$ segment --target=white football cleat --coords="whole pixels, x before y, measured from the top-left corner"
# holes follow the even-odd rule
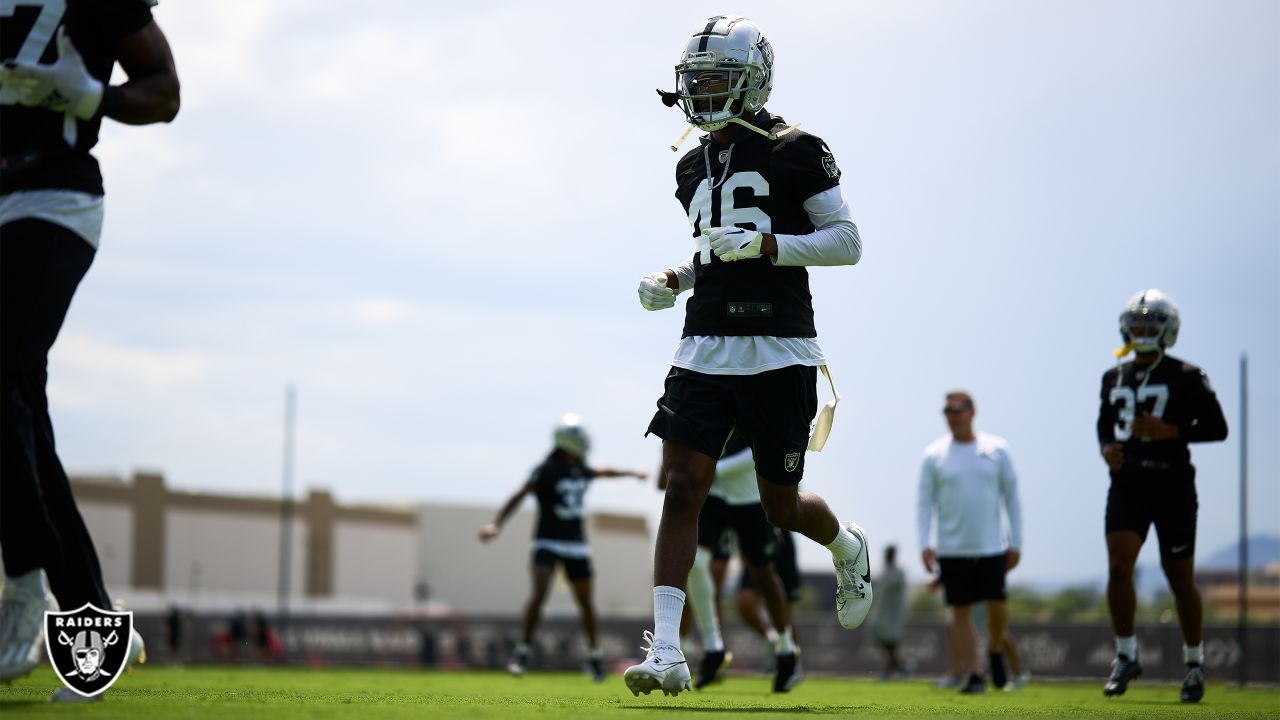
[[[45,649],[44,636],[44,614],[47,609],[54,609],[43,588],[40,568],[21,576],[8,578],[0,598],[0,682],[9,683],[28,674],[43,661]]]
[[[647,652],[646,661],[630,667],[624,672],[624,681],[635,697],[641,693],[648,694],[655,689],[661,689],[665,695],[672,696],[678,695],[682,690],[691,690],[691,677],[685,657],[678,647],[668,643],[657,641],[652,632],[644,631],[643,636],[648,645],[641,648]]]
[[[865,530],[852,521],[844,523],[842,530],[851,533],[860,544],[860,549],[852,560],[840,558],[833,558],[837,583],[836,598],[837,613],[840,624],[847,629],[857,628],[864,622],[872,606],[873,594],[870,576],[869,551]]]

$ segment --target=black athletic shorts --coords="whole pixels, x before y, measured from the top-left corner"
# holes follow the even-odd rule
[[[816,367],[795,365],[753,375],[714,375],[673,367],[666,378],[664,395],[657,401],[658,408],[646,432],[683,445],[718,460],[731,432],[736,430],[746,436],[752,448],[757,474],[775,484],[793,486],[801,482],[811,423],[817,411]]]
[[[945,603],[949,606],[966,605],[991,600],[1002,600],[1006,599],[1005,582],[1005,571],[1006,555],[1002,553],[997,555],[974,557],[939,557],[940,579],[945,591]]]
[[[774,528],[778,543],[778,549],[774,559],[774,567],[782,583],[784,594],[789,602],[798,602],[800,595],[801,583],[796,560],[796,551],[793,539],[795,535],[791,532]],[[739,589],[754,589],[748,569],[744,567],[741,575]]]
[[[1154,523],[1157,533],[1161,557],[1181,558],[1194,556],[1197,521],[1198,499],[1194,481],[1195,471],[1193,466],[1187,465],[1160,471],[1147,470],[1132,472],[1113,473],[1108,495],[1105,520],[1106,532],[1133,531],[1145,542],[1150,527]]]
[[[532,561],[534,565],[542,565],[549,566],[554,570],[556,563],[562,563],[569,581],[588,580],[593,577],[593,573],[590,558],[580,558],[568,557],[548,549],[541,548],[534,550]]]
[[[720,497],[708,496],[699,515],[698,534],[698,545],[712,549],[713,557],[727,559],[726,546],[732,547],[727,541],[731,533],[736,534],[740,550],[745,561],[753,565],[761,565],[774,560],[777,549],[777,542],[773,526],[769,524],[760,503],[729,505]]]

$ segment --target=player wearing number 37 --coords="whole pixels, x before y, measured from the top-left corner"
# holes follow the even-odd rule
[[[755,22],[732,14],[702,21],[684,43],[675,71],[676,90],[658,92],[667,106],[679,106],[689,124],[708,133],[676,164],[676,194],[690,222],[695,253],[683,263],[640,279],[639,300],[647,311],[673,307],[677,293],[689,291],[683,333],[648,431],[663,438],[662,477],[666,490],[654,561],[655,632],[647,634],[647,659],[627,670],[623,678],[633,694],[661,689],[668,696],[689,688],[690,674],[679,647],[678,626],[685,599],[684,587],[695,555],[699,514],[715,476],[716,463],[731,433],[742,435],[751,447],[761,504],[773,526],[801,533],[832,550],[837,576],[836,603],[840,622],[849,629],[861,625],[871,605],[872,589],[865,532],[853,522],[841,523],[819,495],[799,491],[806,449],[820,450],[830,429],[835,400],[822,409],[810,434],[817,407],[817,372],[820,367],[828,378],[827,359],[818,345],[806,266],[854,265],[861,256],[860,239],[839,184],[840,171],[827,144],[764,109],[773,84],[774,50]]]
[[[1124,694],[1129,682],[1142,674],[1135,633],[1134,565],[1152,523],[1156,526],[1163,569],[1175,599],[1183,639],[1187,671],[1181,693],[1182,702],[1199,702],[1204,692],[1201,597],[1194,581],[1194,553],[1198,502],[1188,443],[1224,440],[1228,431],[1222,410],[1203,370],[1166,354],[1177,338],[1180,327],[1179,311],[1170,296],[1151,288],[1132,296],[1120,317],[1120,331],[1125,345],[1115,352],[1119,359],[1136,350],[1136,358],[1110,369],[1103,375],[1097,431],[1101,453],[1111,473],[1105,521],[1109,559],[1108,602],[1116,639],[1117,655],[1103,693],[1108,696]]]

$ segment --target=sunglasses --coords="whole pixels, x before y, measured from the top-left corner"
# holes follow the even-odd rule
[[[947,415],[960,414],[970,409],[968,405],[946,405],[942,410],[942,414]]]

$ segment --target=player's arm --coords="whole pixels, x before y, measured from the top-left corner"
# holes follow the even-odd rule
[[[106,88],[103,97],[101,111],[103,115],[125,124],[138,125],[172,121],[177,115],[180,105],[180,86],[172,53],[166,37],[154,20],[139,30],[116,41],[115,50],[120,66],[129,79],[123,84]]]
[[[1193,415],[1188,422],[1179,426],[1179,438],[1188,443],[1222,441],[1228,437],[1228,426],[1218,399],[1203,371],[1197,371],[1195,379],[1188,379],[1187,386],[1193,395]]]
[[[676,296],[682,291],[692,289],[695,282],[696,274],[692,257],[670,268],[641,277],[638,293],[642,307],[651,311],[666,309],[674,306]]]
[[[927,455],[922,465],[918,490],[918,501],[917,524],[919,546],[922,550],[922,561],[927,572],[933,574],[936,558],[936,551],[933,547],[931,541],[932,518],[936,502],[935,486],[930,459]]]
[[[620,478],[629,477],[643,480],[648,477],[647,472],[635,470],[608,468],[592,468],[591,471],[592,478]]]
[[[1109,399],[1109,392],[1114,382],[1111,378],[1111,372],[1120,372],[1116,370],[1103,374],[1100,396],[1100,405],[1096,429],[1100,452],[1110,470],[1118,470],[1123,466],[1124,458],[1123,445],[1115,441],[1116,412]]]
[[[508,518],[515,512],[526,495],[536,490],[536,479],[531,479],[516,491],[501,509],[493,522],[487,524],[481,528],[479,536],[481,541],[486,543],[497,537]]]
[[[710,248],[723,261],[729,262],[767,255],[776,266],[835,266],[856,264],[860,260],[862,248],[859,232],[849,213],[848,204],[840,187],[836,185],[812,195],[804,201],[804,208],[816,230],[804,235],[771,234],[735,227],[718,227],[705,229]]]

